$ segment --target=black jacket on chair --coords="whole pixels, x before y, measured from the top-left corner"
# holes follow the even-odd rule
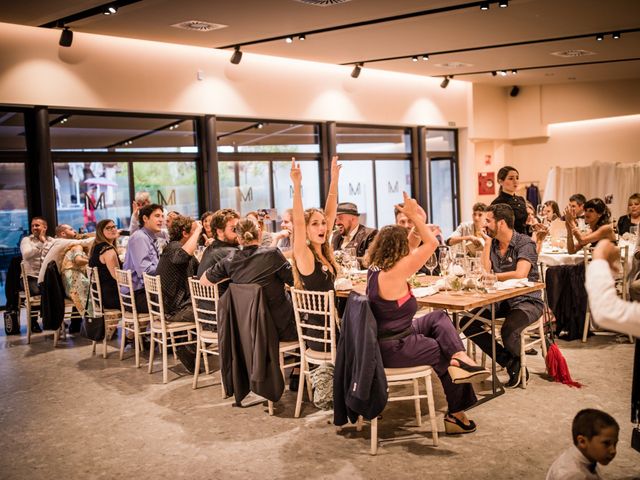
[[[59,329],[64,319],[65,301],[65,293],[63,283],[55,261],[51,261],[46,268],[44,280],[40,285],[41,297],[41,311],[43,322],[43,328],[46,330],[55,330]]]
[[[5,287],[6,299],[7,299],[6,306],[6,311],[17,311],[19,306],[19,293],[21,289],[21,266],[22,256],[19,255],[12,258],[9,264],[7,271]]]
[[[340,426],[350,421],[355,423],[359,415],[369,420],[378,416],[385,408],[388,397],[388,386],[377,338],[377,324],[366,296],[351,292],[342,319],[340,339],[338,345],[334,375],[334,424]]]
[[[256,284],[231,284],[225,293],[220,299],[218,307],[218,328],[221,368],[225,390],[228,396],[234,395],[238,406],[250,390],[267,399],[275,402],[279,400],[284,390],[284,382],[279,364],[279,346],[278,333],[272,320],[268,306],[261,287]]]

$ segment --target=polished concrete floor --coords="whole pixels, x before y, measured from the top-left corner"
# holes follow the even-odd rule
[[[515,389],[468,412],[480,427],[476,433],[458,437],[441,436],[439,447],[432,447],[427,420],[423,429],[415,428],[411,401],[390,404],[380,421],[380,435],[383,441],[376,457],[369,456],[369,429],[338,431],[331,423],[332,415],[305,404],[301,419],[293,418],[295,396],[288,390],[271,418],[262,404],[246,408],[233,407],[230,399],[222,400],[218,378],[205,377],[199,390],[191,390],[191,378],[179,364],[171,368],[168,385],[163,385],[160,364],[152,376],[144,368],[136,369],[130,354],[121,362],[113,346],[107,359],[91,355],[90,343],[80,338],[69,338],[53,350],[51,336],[36,335],[28,346],[25,337],[0,337],[0,477],[4,479],[94,478],[207,479],[335,478],[366,479],[426,478],[435,479],[542,479],[552,459],[570,444],[570,422],[579,408],[598,407],[612,414],[622,426],[617,458],[603,470],[607,479],[640,479],[640,454],[630,448],[629,404],[633,347],[609,337],[593,337],[586,346],[578,342],[559,343],[575,378],[586,384],[579,390],[545,380],[542,357],[529,357],[532,377],[527,390]],[[446,408],[440,385],[436,384],[436,404],[442,428],[442,413]]]

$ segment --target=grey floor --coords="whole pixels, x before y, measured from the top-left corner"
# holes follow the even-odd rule
[[[53,350],[51,336],[36,335],[28,346],[25,337],[6,337],[0,335],[0,479],[178,478],[201,479],[340,478],[383,478],[480,479],[543,478],[551,460],[570,444],[570,421],[579,408],[592,407],[604,409],[620,421],[621,431],[617,458],[603,470],[607,479],[640,479],[640,454],[630,448],[629,406],[633,347],[609,337],[592,337],[588,344],[559,342],[574,377],[585,384],[583,389],[575,389],[545,380],[542,357],[529,357],[532,377],[527,390],[516,389],[468,412],[480,427],[475,434],[456,437],[441,436],[439,447],[432,447],[426,420],[424,430],[416,429],[411,402],[394,403],[386,409],[380,422],[381,447],[376,458],[369,455],[369,429],[338,431],[331,423],[332,415],[305,404],[301,419],[292,418],[296,398],[288,390],[271,418],[262,404],[247,408],[232,407],[229,399],[222,401],[217,377],[204,378],[201,389],[191,390],[191,378],[179,364],[170,368],[170,383],[163,386],[161,370],[150,376],[144,367],[136,370],[131,354],[121,363],[113,347],[108,359],[92,355],[88,341],[72,337]],[[436,384],[436,404],[442,428],[442,413],[446,408],[440,385]]]

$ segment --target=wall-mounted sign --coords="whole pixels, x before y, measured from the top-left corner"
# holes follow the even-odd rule
[[[479,195],[495,195],[495,181],[494,172],[479,172],[478,175],[478,187]]]

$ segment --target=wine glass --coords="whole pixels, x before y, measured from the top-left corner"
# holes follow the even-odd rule
[[[451,264],[451,260],[450,253],[448,249],[441,249],[439,253],[439,264],[441,268],[441,275],[446,276],[447,273],[450,265]]]
[[[538,204],[536,208],[536,213],[539,221],[543,223],[544,223],[546,219],[544,217],[544,204]]]
[[[482,275],[481,263],[478,258],[470,257],[468,261],[467,276],[472,280],[475,293],[479,293],[478,287],[478,283]]]
[[[433,272],[433,270],[437,267],[438,263],[438,259],[436,256],[435,251],[427,260],[425,264],[425,266],[429,271],[429,276],[432,276]]]

